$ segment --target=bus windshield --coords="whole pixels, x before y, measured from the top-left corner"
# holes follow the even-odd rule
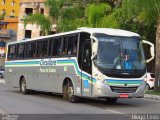
[[[116,70],[141,70],[145,69],[145,60],[141,42],[140,41],[138,37],[127,37],[113,36],[109,36],[105,34],[96,34],[95,36],[98,40],[98,47],[97,56],[95,60],[94,58],[94,64],[95,62],[96,66],[105,70],[105,69]]]

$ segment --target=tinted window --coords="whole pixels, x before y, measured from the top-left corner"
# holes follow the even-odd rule
[[[10,45],[8,48],[8,59],[11,60],[15,59],[16,57],[16,45]]]
[[[47,57],[48,55],[48,51],[47,53],[48,49],[48,40],[44,40],[42,41],[38,41],[37,44],[37,57],[42,58],[43,57]]]
[[[20,58],[24,58],[24,44],[19,44],[18,46],[17,44],[18,52],[18,56],[16,57]]]
[[[66,37],[64,37],[63,44],[63,49],[62,53],[63,55],[67,55],[68,53],[68,38]]]
[[[25,57],[28,58],[36,58],[36,42],[28,42],[26,45],[26,53]]]
[[[50,48],[48,52],[49,52],[49,56],[54,56],[52,54],[53,52],[54,40],[52,37],[49,41],[49,46],[50,44],[49,48]]]
[[[50,52],[50,56],[60,56],[61,54],[61,40],[62,42],[61,38],[56,38],[51,40],[50,41],[50,49],[51,47]]]
[[[43,41],[42,51],[43,55],[43,57],[47,57],[48,55],[48,40],[44,40],[46,41]]]
[[[37,44],[37,56],[38,58],[42,57],[42,52],[43,42],[42,41],[38,41]]]
[[[63,55],[76,55],[77,51],[77,34],[76,36],[72,36],[64,37],[63,44]]]

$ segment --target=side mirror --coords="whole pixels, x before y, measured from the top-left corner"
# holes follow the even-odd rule
[[[92,54],[91,59],[94,60],[92,59],[96,58],[98,49],[98,39],[95,37],[91,35],[90,37],[92,41]]]
[[[152,60],[154,59],[155,55],[154,48],[154,44],[148,41],[144,40],[141,41],[145,44],[151,45],[150,46],[150,50],[151,58],[145,61],[148,63]]]

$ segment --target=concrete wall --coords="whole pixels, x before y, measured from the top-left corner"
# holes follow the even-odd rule
[[[40,9],[43,8],[44,10],[44,15],[46,15],[47,17],[48,13],[48,9],[45,7],[44,2],[46,0],[21,0],[20,5],[20,10],[19,17],[20,15],[18,26],[18,33],[17,37],[18,36],[17,40],[21,40],[24,39],[25,34],[25,30],[31,30],[32,32],[31,38],[35,38],[40,36],[40,31],[41,31],[39,26],[34,24],[27,24],[26,28],[24,28],[23,18],[26,16],[25,12],[25,8],[33,8],[33,14],[38,13],[40,13]]]

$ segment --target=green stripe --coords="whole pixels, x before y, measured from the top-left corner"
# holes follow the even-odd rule
[[[74,66],[76,70],[75,70],[77,75],[80,76],[82,76],[83,81],[84,80],[88,80],[92,82],[96,82],[96,80],[94,80],[88,79],[87,75],[81,74],[81,72],[79,72],[77,64],[73,61],[73,62],[66,61],[64,62],[65,61],[61,62],[60,61],[58,62],[57,63],[57,64],[62,65],[68,64],[72,64]]]
[[[117,82],[113,83],[108,83],[109,85],[120,84],[122,85],[126,83],[115,83]],[[132,84],[139,85],[140,85],[140,83],[127,83],[129,85],[134,85]]]
[[[67,60],[69,61],[65,60],[62,60],[58,61],[57,59],[57,65],[73,65],[75,69],[77,76],[81,76],[82,75],[82,79],[85,80],[87,80],[92,81],[92,80],[87,78],[90,76],[83,74],[81,74],[81,71],[79,71],[78,66],[75,60]],[[37,66],[41,66],[40,63],[40,61],[31,61],[25,62],[27,61],[23,62],[7,62],[5,63],[5,67],[24,67],[22,66],[26,67]],[[96,81],[94,78],[93,81],[93,82],[97,82]]]

